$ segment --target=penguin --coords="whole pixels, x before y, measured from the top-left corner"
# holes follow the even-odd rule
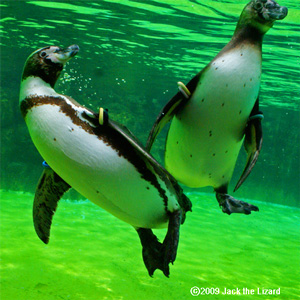
[[[80,51],[78,45],[72,45],[64,49],[57,46],[44,47],[32,53],[26,61],[22,77],[20,92],[20,109],[29,131],[30,136],[36,148],[46,162],[45,167],[38,183],[35,194],[33,208],[33,219],[36,232],[39,238],[45,243],[49,242],[51,222],[59,201],[65,192],[72,188],[94,203],[135,228],[141,241],[143,260],[150,276],[158,269],[162,270],[165,276],[169,277],[169,264],[175,261],[178,246],[180,225],[184,222],[186,212],[191,210],[191,203],[176,181],[144,148],[135,136],[124,126],[109,118],[107,112],[102,109],[97,113],[81,105],[70,97],[57,93],[54,88],[55,84],[66,63]],[[159,242],[151,229],[168,227],[166,236],[163,242]]]
[[[196,188],[207,186],[213,186],[220,207],[225,214],[240,213],[249,214],[253,211],[259,211],[258,207],[236,199],[228,194],[228,188],[242,143],[247,151],[247,160],[245,168],[234,190],[235,191],[239,188],[251,171],[257,160],[262,144],[262,128],[261,123],[263,115],[259,108],[259,96],[262,62],[262,43],[264,34],[271,28],[276,20],[284,19],[288,12],[287,8],[279,5],[274,0],[252,0],[244,7],[231,40],[216,56],[209,64],[185,85],[180,82],[178,83],[179,91],[165,106],[159,114],[150,132],[145,149],[150,152],[154,140],[164,126],[171,121],[166,140],[165,155],[165,167],[178,181],[189,187]]]

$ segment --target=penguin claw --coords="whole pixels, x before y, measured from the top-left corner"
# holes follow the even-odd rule
[[[238,200],[234,198],[228,194],[217,193],[216,196],[219,203],[220,208],[222,209],[223,213],[227,213],[229,215],[232,213],[242,213],[247,215],[251,214],[252,211],[259,211],[259,208],[256,206],[240,200]]]

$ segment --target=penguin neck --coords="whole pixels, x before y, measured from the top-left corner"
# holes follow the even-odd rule
[[[28,76],[22,80],[20,90],[20,95],[19,99],[20,103],[27,97],[32,96],[58,96],[58,94],[50,84],[46,82],[41,78],[37,76]]]
[[[253,26],[250,24],[248,24],[244,26],[239,26],[239,23],[238,25],[231,40],[226,47],[230,47],[230,48],[238,46],[240,44],[248,44],[260,50],[261,52],[264,33],[261,32],[258,28]]]
[[[38,77],[40,78],[44,81],[50,84],[52,88],[53,88],[63,69],[63,64],[57,63],[52,63],[51,60],[47,60],[47,63],[43,62],[42,62],[35,56],[28,58],[27,60],[24,68],[22,77],[22,81],[28,78],[29,77]]]

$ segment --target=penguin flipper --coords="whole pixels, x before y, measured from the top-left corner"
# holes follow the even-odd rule
[[[50,233],[50,229],[52,221],[53,216],[56,210],[58,202],[62,196],[71,186],[62,179],[50,168],[45,168],[41,176],[36,189],[33,207],[33,218],[35,230],[39,238],[46,244],[49,242]]]
[[[107,114],[106,119],[106,121],[100,121],[104,118],[101,118],[100,113],[102,108],[100,108],[99,113],[96,113],[90,110],[88,113],[84,111],[81,115],[81,117],[82,117],[93,124],[95,128],[104,127],[109,127],[118,132],[125,138],[136,148],[143,151],[144,152],[146,152],[142,144],[134,134],[124,125],[109,118]]]
[[[168,179],[174,186],[177,185],[175,178],[156,161],[149,152],[147,152],[142,144],[133,134],[128,128],[121,124],[110,119],[108,123],[108,126],[115,130],[125,138],[133,147],[133,149],[149,162],[159,175],[166,176]]]
[[[143,149],[145,152],[143,144],[140,141],[126,126],[118,122],[114,121],[113,121],[110,119],[108,123],[108,125],[117,131],[131,143],[135,148],[139,148],[139,150]]]
[[[202,75],[206,68],[202,69],[197,75],[192,78],[186,86],[181,82],[177,83],[179,91],[163,108],[160,112],[151,130],[147,140],[146,149],[149,153],[157,136],[163,128],[173,117],[189,100],[193,94]]]
[[[150,152],[150,151],[155,140],[157,136],[161,131],[166,124],[170,121],[178,110],[179,107],[187,101],[187,100],[181,92],[178,92],[163,108],[160,112],[151,130],[147,140],[146,146],[146,150]]]
[[[90,111],[90,114],[83,112],[81,116],[90,122],[96,127],[106,127],[118,132],[119,134],[129,142],[135,151],[145,158],[160,175],[168,178],[172,185],[178,190],[176,190],[181,196],[182,190],[173,176],[158,163],[153,157],[145,148],[136,136],[125,126],[109,118],[108,119],[105,126],[99,124],[99,114]],[[190,209],[191,205],[189,200],[184,199],[188,197],[183,198],[184,206]]]
[[[247,153],[247,159],[245,167],[241,176],[235,187],[234,192],[238,189],[246,179],[252,170],[258,158],[262,145],[263,138],[261,122],[263,118],[263,113],[256,110],[255,114],[251,114],[245,130],[245,134],[244,147]],[[258,101],[257,104],[258,107]]]

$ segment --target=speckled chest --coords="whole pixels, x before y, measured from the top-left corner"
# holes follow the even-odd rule
[[[258,96],[261,76],[261,57],[260,52],[252,48],[241,46],[224,53],[213,60],[201,77],[194,94],[191,100],[187,106],[184,113],[185,120],[189,120],[196,123],[206,124],[211,127],[213,121],[216,126],[224,129],[224,125],[233,130],[244,126]]]
[[[217,134],[228,134],[238,140],[242,138],[245,126],[250,113],[258,96],[261,76],[261,53],[258,49],[241,45],[216,57],[204,71],[190,100],[184,109],[177,115],[177,119],[187,134],[191,134],[195,133],[197,137],[202,134],[208,137],[214,133]]]
[[[245,127],[249,116],[258,97],[261,74],[261,50],[240,45],[220,54],[203,70],[191,98],[172,120],[166,144],[165,161],[166,168],[178,180],[186,185],[196,187],[208,185],[219,186],[230,180],[243,139]]]

